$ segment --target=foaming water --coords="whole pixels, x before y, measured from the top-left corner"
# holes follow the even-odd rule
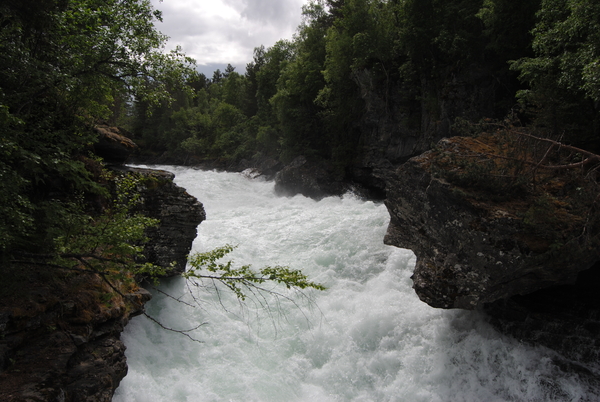
[[[304,402],[353,401],[589,401],[597,399],[576,376],[562,376],[552,363],[550,351],[525,346],[494,331],[477,312],[435,310],[420,301],[412,289],[411,276],[415,260],[413,252],[383,245],[383,238],[390,218],[384,205],[360,200],[350,195],[326,198],[318,202],[304,197],[280,198],[274,195],[273,183],[249,179],[240,174],[211,172],[175,167],[161,167],[176,173],[176,181],[204,204],[208,219],[200,225],[193,251],[207,251],[226,244],[239,246],[230,256],[235,261],[257,267],[279,264],[302,270],[312,279],[329,287],[325,292],[310,292],[311,304],[303,296],[276,289],[295,300],[296,304],[269,296],[249,300],[241,306],[232,295],[221,292],[217,295],[193,287],[194,295],[201,300],[200,307],[193,308],[173,301],[156,292],[146,311],[170,328],[185,329],[207,323],[191,334],[203,343],[191,341],[182,335],[161,329],[145,317],[136,317],[127,327],[122,338],[127,346],[129,371],[112,400],[117,402],[290,401]],[[189,289],[181,278],[173,278],[161,284],[161,290],[190,301]]]

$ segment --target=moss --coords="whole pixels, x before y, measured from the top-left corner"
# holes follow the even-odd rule
[[[577,161],[577,153],[564,151],[566,147],[550,147],[550,142],[534,138],[528,131],[497,123],[497,129],[490,133],[482,132],[471,137],[455,137],[441,141],[435,149],[416,159],[424,169],[428,170],[433,176],[445,180],[450,186],[450,192],[455,196],[465,200],[477,208],[489,219],[508,217],[515,220],[520,229],[515,238],[525,249],[537,256],[535,261],[542,261],[553,266],[565,262],[563,256],[575,253],[587,254],[600,245],[600,188],[594,175],[580,169],[562,169],[555,166],[572,164]],[[551,168],[539,168],[543,164]]]

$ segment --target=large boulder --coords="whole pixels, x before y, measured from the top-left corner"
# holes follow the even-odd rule
[[[580,273],[600,260],[599,237],[600,230],[594,190],[588,191],[575,175],[547,177],[528,192],[517,192],[513,195],[489,192],[493,186],[493,178],[500,175],[484,171],[484,166],[496,166],[508,157],[490,158],[499,142],[497,138],[489,136],[476,139],[459,137],[442,140],[436,148],[410,160],[398,168],[387,180],[387,207],[392,218],[385,239],[386,244],[413,250],[418,258],[413,277],[415,291],[423,301],[434,307],[474,309],[484,304],[554,286],[574,283]],[[451,180],[458,177],[463,180]]]
[[[303,156],[299,156],[277,173],[275,177],[275,190],[278,195],[291,196],[298,194],[313,198],[318,199],[328,196],[344,194],[350,188],[344,183],[342,178],[338,179],[334,173],[334,169],[325,162],[312,162]]]

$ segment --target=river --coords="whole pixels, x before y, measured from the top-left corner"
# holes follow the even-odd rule
[[[390,216],[383,204],[362,200],[350,194],[316,201],[302,196],[288,198],[275,196],[273,183],[236,174],[161,166],[176,174],[175,182],[204,203],[207,219],[199,227],[192,251],[203,252],[228,244],[238,245],[229,259],[258,268],[278,264],[301,270],[312,280],[327,285],[327,290],[299,294],[283,289],[274,289],[293,301],[270,295],[249,298],[241,304],[223,289],[216,293],[209,287],[191,286],[179,277],[162,282],[161,290],[192,305],[182,304],[156,291],[146,308],[149,314],[171,328],[186,329],[205,324],[189,334],[200,342],[193,341],[179,333],[165,331],[144,316],[134,318],[121,336],[126,345],[129,371],[113,398],[114,402],[193,402],[216,401],[262,402],[405,401],[409,402],[512,401],[594,401],[577,375],[563,375],[552,363],[552,352],[544,348],[527,346],[494,330],[479,312],[434,309],[420,301],[412,289],[411,276],[415,261],[413,252],[382,244]]]

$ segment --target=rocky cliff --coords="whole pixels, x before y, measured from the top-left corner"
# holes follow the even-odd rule
[[[35,264],[23,265],[1,264],[0,271],[4,281],[0,294],[0,401],[13,401],[108,402],[127,371],[125,348],[119,336],[131,317],[142,313],[144,303],[150,299],[150,294],[135,283],[132,278],[113,282],[113,289],[97,274],[63,270]],[[199,223],[204,219],[204,209],[198,201],[173,183],[173,175],[169,172],[136,169],[135,173],[142,176],[140,191],[144,200],[140,212],[160,220],[160,225],[148,233],[150,240],[145,248],[146,261],[170,268],[169,276],[183,270]],[[120,168],[125,173],[133,169]]]
[[[521,339],[548,346],[577,361],[597,364],[600,334],[600,303],[597,297],[600,287],[598,268],[600,257],[600,194],[594,167],[585,164],[596,159],[563,148],[555,155],[550,141],[531,138],[525,132],[483,134],[477,137],[454,137],[440,141],[435,148],[407,161],[387,177],[387,205],[391,219],[385,239],[386,244],[413,250],[418,258],[413,277],[415,291],[425,303],[440,308],[485,309],[498,328]]]
[[[356,115],[355,128],[360,134],[354,158],[342,173],[330,163],[298,157],[282,169],[275,178],[276,188],[280,194],[288,195],[301,194],[315,198],[331,195],[339,195],[353,188],[370,199],[385,199],[386,179],[388,172],[409,159],[428,150],[443,137],[451,136],[457,118],[472,121],[506,112],[494,110],[500,97],[507,95],[497,87],[507,86],[505,81],[501,83],[493,77],[490,66],[472,64],[461,69],[447,68],[435,78],[427,76],[421,77],[419,84],[407,89],[402,81],[391,80],[384,82],[377,79],[375,73],[367,69],[353,72],[352,78],[359,89],[364,108],[362,115]]]
[[[549,174],[537,173],[535,188],[529,181],[517,182],[526,178],[527,171],[516,172],[512,179],[507,171],[509,157],[499,151],[499,138],[489,135],[476,138],[456,137],[442,140],[436,149],[411,159],[400,167],[388,179],[388,196],[386,204],[392,216],[385,243],[414,250],[418,258],[413,278],[415,290],[422,300],[435,307],[472,309],[487,303],[559,284],[574,283],[578,274],[600,260],[600,229],[597,211],[597,184],[581,175],[558,175],[555,168]],[[501,171],[505,171],[506,183],[493,181],[502,176]],[[515,168],[521,163],[515,159]]]
[[[351,180],[375,191],[384,192],[387,173],[412,157],[427,151],[442,138],[454,135],[453,128],[457,119],[476,121],[485,117],[492,117],[506,113],[495,109],[501,97],[506,95],[497,88],[506,84],[493,78],[491,67],[482,65],[472,64],[459,69],[449,67],[440,72],[438,77],[422,76],[415,88],[405,88],[403,81],[380,83],[374,77],[374,73],[368,70],[356,71],[352,77],[358,86],[365,105],[364,114],[356,122],[361,134],[357,156],[347,172]]]
[[[143,177],[139,191],[142,197],[142,204],[139,209],[142,214],[161,221],[158,227],[148,229],[147,233],[151,241],[145,244],[144,254],[147,262],[166,268],[167,272],[166,276],[173,276],[181,273],[186,269],[187,257],[197,233],[197,227],[206,218],[203,206],[199,201],[173,182],[174,174],[163,170],[144,169],[125,167],[114,168],[122,172],[136,173]]]
[[[65,274],[60,278],[40,270],[38,266],[21,266],[10,268],[4,266],[3,273],[12,275],[4,284],[16,292],[2,295],[0,309],[0,332],[2,336],[0,343],[0,400],[5,401],[38,401],[107,402],[111,400],[115,389],[127,372],[125,347],[120,340],[120,334],[130,318],[142,312],[144,303],[151,298],[146,290],[120,284],[120,290],[125,297],[116,294],[95,274]]]

